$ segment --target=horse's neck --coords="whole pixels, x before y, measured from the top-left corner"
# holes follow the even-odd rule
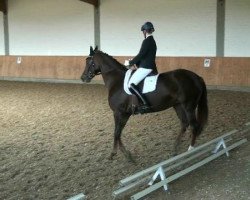
[[[106,87],[110,90],[115,87],[119,86],[119,85],[123,86],[122,85],[124,78],[124,74],[120,72],[116,71],[109,71],[109,72],[102,74],[103,79]]]
[[[100,63],[102,76],[106,87],[110,89],[119,84],[123,82],[125,76],[126,70],[122,69],[122,65],[115,60],[109,60],[113,58],[105,58],[107,59],[102,58]],[[118,63],[115,63],[116,62]]]

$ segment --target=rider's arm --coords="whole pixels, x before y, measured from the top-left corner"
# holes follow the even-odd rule
[[[129,61],[130,66],[131,66],[140,62],[140,61],[146,54],[149,48],[149,44],[146,39],[145,39],[142,44],[141,48],[139,52],[133,59]]]

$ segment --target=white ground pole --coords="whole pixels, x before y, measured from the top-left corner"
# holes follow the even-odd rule
[[[136,195],[131,196],[131,199],[136,200],[137,200],[143,197],[161,187],[165,184],[166,184],[188,173],[209,162],[226,153],[226,151],[227,151],[231,150],[240,145],[248,141],[245,139],[244,139],[230,146],[226,149],[224,149],[217,153],[191,166],[182,171],[178,172],[178,173],[171,176],[160,182],[155,184],[148,188],[142,191],[135,194]]]
[[[239,130],[233,130],[223,135],[208,142],[193,149],[171,158],[142,171],[135,174],[120,181],[120,188],[113,192],[113,196],[115,197],[124,193],[136,186],[144,184],[146,182],[151,181],[148,183],[150,187],[130,197],[136,200],[141,198],[155,190],[163,186],[166,191],[168,188],[168,183],[186,174],[211,161],[224,154],[229,155],[229,151],[234,148],[248,141],[243,139],[227,147],[226,144],[228,141],[232,140],[231,135],[235,133],[239,132]],[[204,154],[210,152],[210,156],[207,157],[202,160],[179,172],[173,175],[166,177],[165,171],[166,172],[184,164]],[[246,123],[246,127],[240,131],[242,133],[250,131],[250,122]],[[161,181],[155,184],[153,184],[156,179],[159,175]]]
[[[86,196],[82,193],[79,194],[68,199],[66,200],[84,200]]]

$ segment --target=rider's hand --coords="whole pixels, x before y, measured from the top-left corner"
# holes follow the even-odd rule
[[[125,60],[124,64],[125,66],[129,66],[129,60]]]
[[[137,66],[135,65],[133,65],[129,68],[132,70],[136,70],[137,68]]]

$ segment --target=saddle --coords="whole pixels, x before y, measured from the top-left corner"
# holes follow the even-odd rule
[[[130,79],[132,75],[135,71],[129,70],[128,70],[125,76],[124,83],[124,89],[127,94],[132,95],[130,99],[131,103],[130,102],[132,113],[135,114],[142,114],[147,113],[151,111],[150,107],[144,95],[141,94],[143,94],[154,91],[155,90],[158,77],[158,74],[156,74],[151,72],[143,81],[141,81],[137,86],[133,84],[132,83],[130,89],[128,86],[129,79]]]
[[[159,74],[155,73],[156,72],[151,72],[145,79],[138,84],[138,87],[142,93],[143,94],[147,93],[152,92],[156,89],[156,86]],[[124,90],[128,95],[132,95],[132,94],[129,89],[128,84],[129,81],[131,77],[134,72],[133,70],[129,69],[127,71],[125,75],[124,82],[123,87],[124,85]]]

